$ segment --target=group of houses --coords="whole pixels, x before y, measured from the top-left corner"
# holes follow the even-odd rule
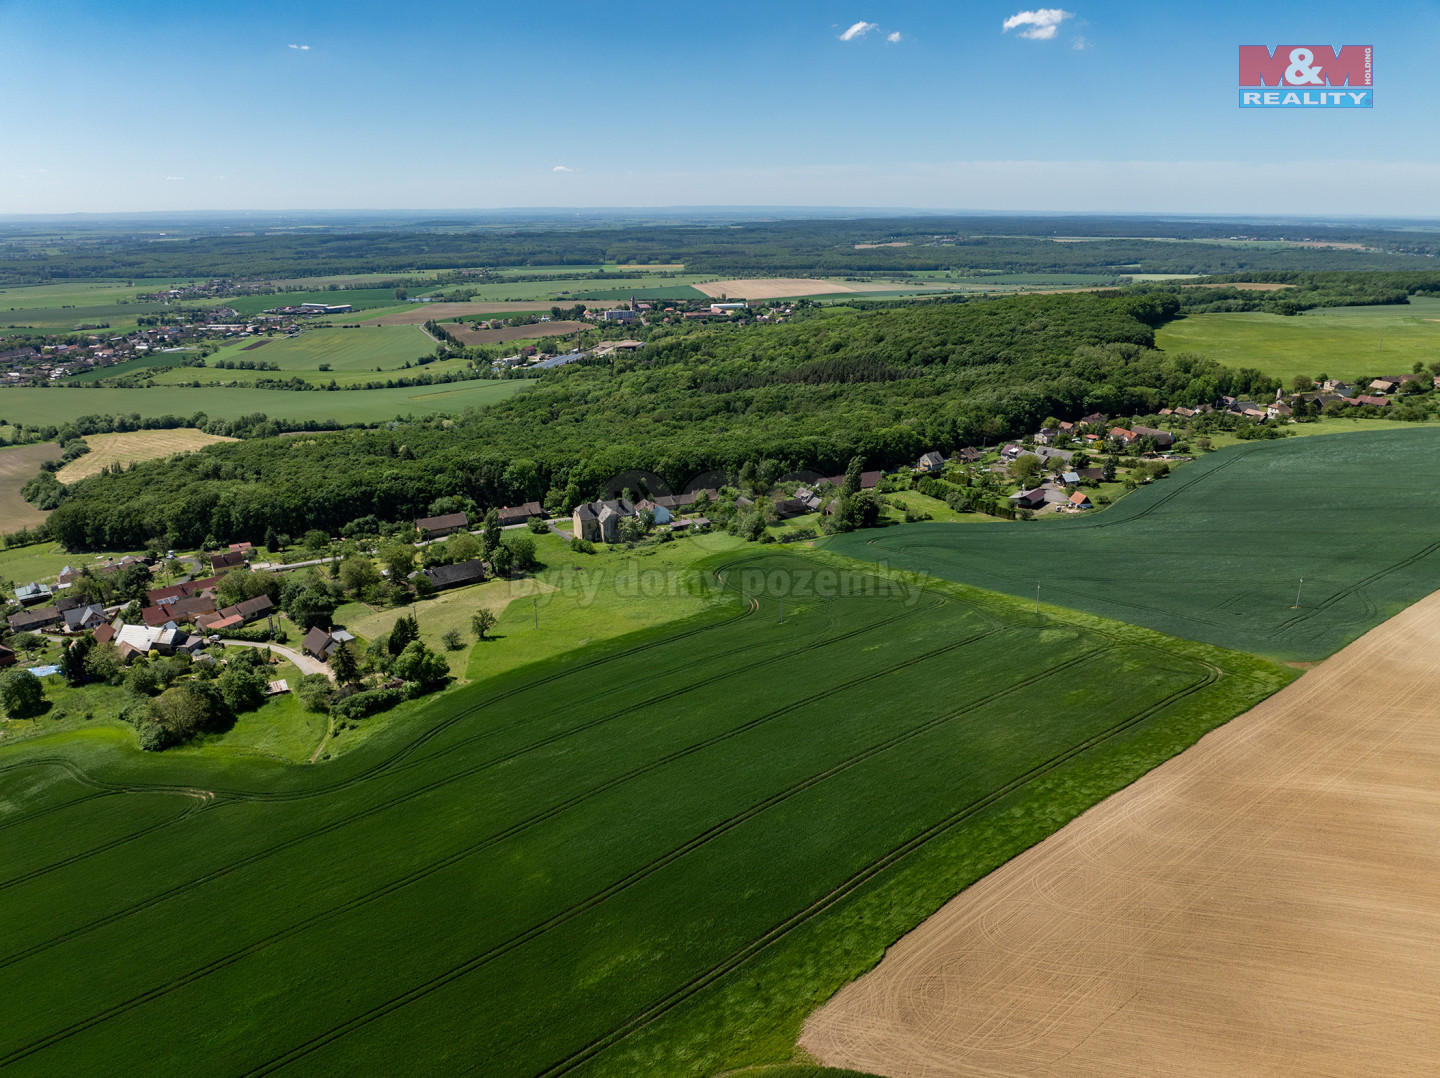
[[[59,573],[55,587],[36,582],[16,588],[15,596],[22,609],[6,619],[12,631],[60,633],[69,636],[90,632],[98,643],[113,642],[127,661],[152,650],[166,655],[178,650],[196,651],[204,645],[204,635],[233,629],[274,616],[276,607],[269,595],[261,595],[226,607],[219,606],[215,591],[228,572],[244,566],[249,544],[237,544],[229,551],[211,557],[210,562],[214,575],[147,590],[139,621],[127,624],[121,612],[130,604],[105,605],[62,593],[78,579],[81,572],[68,565]],[[104,567],[101,572],[116,572],[135,564],[145,564],[142,559],[127,558]]]

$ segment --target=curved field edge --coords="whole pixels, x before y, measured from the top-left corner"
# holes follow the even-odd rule
[[[823,539],[826,549],[994,589],[1032,602],[1039,582],[1043,597],[1074,609],[1148,626],[1159,631],[1287,661],[1315,660],[1331,654],[1433,590],[1432,570],[1440,525],[1439,440],[1432,429],[1357,430],[1348,437],[1311,437],[1232,445],[1137,490],[1102,513],[1060,520],[961,530],[941,524],[911,524]],[[1402,459],[1409,465],[1408,482],[1394,482],[1395,461]]]
[[[1151,648],[1222,671],[1216,680],[1118,736],[1087,751],[1071,763],[999,800],[985,811],[978,824],[928,843],[867,887],[844,898],[822,916],[803,924],[782,947],[764,951],[744,966],[744,974],[700,992],[660,1020],[628,1037],[622,1050],[598,1060],[580,1073],[610,1076],[719,1075],[756,1069],[761,1075],[793,1058],[805,1018],[844,986],[875,967],[890,946],[937,911],[955,895],[1098,804],[1299,677],[1300,672],[1265,659],[1042,603],[1037,621],[1048,619],[1100,633],[1119,643]],[[1004,611],[1014,617],[1034,617],[1034,603],[966,585],[869,565],[873,575]],[[829,551],[814,550],[810,555],[837,568],[855,570],[865,563]],[[680,1060],[657,1058],[678,1048]]]
[[[1296,676],[1262,660],[1085,615],[1043,607],[1038,619],[1024,601],[881,569],[824,551],[809,551],[804,561],[894,582],[977,609],[987,621],[1015,626],[1064,625],[1092,633],[1114,646],[1152,650],[1194,674],[1194,691],[1172,695],[1154,712],[987,805],[960,830],[943,831],[914,848],[770,945],[761,947],[719,978],[626,1030],[594,1055],[545,1071],[608,1074],[705,1074],[754,1064],[790,1060],[801,1023],[812,1008],[879,960],[885,948],[970,883]],[[567,673],[610,657],[677,640],[738,618],[776,615],[772,600],[753,593],[708,614],[584,649],[505,674],[417,711],[378,734],[366,749],[320,769],[223,768],[202,762],[147,758],[143,787],[194,796],[197,789],[224,797],[261,788],[285,801],[358,781],[424,751],[426,741],[456,721],[459,703],[494,701],[519,688],[563,679]],[[717,555],[711,566],[775,563],[775,554]],[[113,754],[101,767],[118,781],[133,773],[137,753],[122,759]],[[87,773],[94,778],[98,761],[86,760]]]

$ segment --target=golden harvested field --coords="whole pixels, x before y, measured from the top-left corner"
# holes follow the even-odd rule
[[[468,324],[447,324],[443,328],[467,345],[479,345],[526,339],[573,334],[591,327],[582,322],[561,320],[533,325],[487,330],[478,329]]]
[[[354,319],[365,324],[392,325],[420,325],[428,321],[477,315],[486,315],[511,312],[548,311],[558,303],[553,300],[539,301],[434,303],[425,305],[417,309],[389,313],[370,318]]]
[[[84,438],[92,451],[68,464],[55,474],[62,483],[69,483],[98,473],[113,463],[127,463],[165,457],[175,453],[192,451],[215,443],[231,441],[236,439],[207,434],[194,428],[177,428],[168,430],[150,430],[121,433],[91,435]]]
[[[49,513],[37,510],[24,501],[20,492],[22,487],[37,474],[43,461],[58,459],[61,455],[60,447],[54,443],[42,443],[30,445],[0,448],[0,532],[8,532],[34,526],[44,522]]]
[[[1440,702],[1440,593],[1435,593],[1373,630],[1249,712],[1237,718],[968,889],[893,947],[875,970],[845,988],[808,1020],[800,1044],[826,1064],[904,1078],[963,1076],[1145,1076],[1434,1074],[1440,1049]]]
[[[747,299],[764,299],[825,294],[840,294],[853,293],[856,289],[843,284],[817,279],[770,278],[749,280],[729,280],[695,284],[694,287],[714,299],[719,299],[723,296],[732,300]]]

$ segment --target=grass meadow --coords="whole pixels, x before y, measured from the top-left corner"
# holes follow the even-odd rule
[[[1413,363],[1440,360],[1440,298],[1412,297],[1410,304],[1313,309],[1296,316],[1249,313],[1193,314],[1168,324],[1156,332],[1156,345],[1167,351],[1196,351],[1231,367],[1251,367],[1288,382],[1297,374],[1347,379],[1410,372]]]
[[[861,558],[1033,599],[1038,583],[1043,600],[1180,636],[1287,660],[1318,660],[1435,589],[1440,545],[1440,443],[1433,428],[1388,424],[1389,429],[1231,445],[1136,491],[1100,514],[966,529],[936,524],[911,525],[823,540],[824,547]],[[1294,606],[1302,577],[1301,607]]]
[[[232,419],[255,413],[292,421],[376,422],[406,416],[461,412],[504,399],[530,383],[525,380],[482,380],[394,389],[316,392],[257,389],[245,386],[157,386],[140,389],[97,388],[75,389],[16,387],[0,390],[0,418],[23,417],[28,424],[61,425],[83,415],[136,413],[144,417],[190,416],[203,411],[208,417]]]
[[[477,1071],[493,1077],[542,1075],[693,1076],[790,1059],[803,1016],[957,891],[1296,675],[1260,660],[1126,626],[946,584],[930,588],[826,554],[750,552],[718,556],[693,583],[710,595],[701,614],[500,672],[386,721],[359,748],[313,767],[199,752],[141,756],[119,730],[77,730],[15,746],[0,756],[0,823],[6,841],[0,987],[12,1002],[0,1032],[0,1063],[19,1075],[144,1070],[148,1075]]]
[[[174,281],[136,279],[132,281],[97,279],[38,285],[19,285],[0,287],[0,336],[10,333],[23,332],[28,328],[53,332],[69,332],[84,324],[108,324],[113,332],[134,330],[138,316],[163,312],[166,308],[162,302],[138,301],[138,294],[174,287]]]

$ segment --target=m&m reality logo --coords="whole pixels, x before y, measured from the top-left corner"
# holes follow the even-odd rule
[[[1324,46],[1306,45],[1302,46],[1243,46],[1239,47],[1240,108],[1373,108],[1373,47],[1366,45]]]

